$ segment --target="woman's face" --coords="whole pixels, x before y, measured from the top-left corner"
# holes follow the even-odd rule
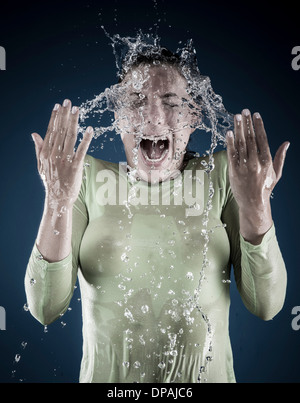
[[[122,89],[122,99],[115,113],[116,123],[124,145],[128,166],[138,169],[136,173],[142,180],[155,183],[176,177],[182,167],[185,152],[190,136],[193,131],[192,125],[195,120],[189,105],[193,102],[187,92],[187,83],[175,67],[168,65],[149,66],[144,64],[132,69],[121,83]]]

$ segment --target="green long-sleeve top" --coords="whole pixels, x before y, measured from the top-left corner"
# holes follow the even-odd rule
[[[103,161],[86,154],[84,173],[80,193],[73,209],[72,248],[70,254],[61,261],[49,263],[40,254],[35,242],[26,270],[25,285],[28,306],[33,316],[47,326],[67,310],[78,277],[81,295],[83,328],[83,354],[80,372],[80,382],[160,382],[235,382],[232,353],[228,328],[230,297],[230,272],[233,266],[236,284],[245,305],[251,312],[265,320],[271,319],[281,310],[284,301],[286,288],[286,271],[275,233],[274,223],[257,246],[248,242],[240,235],[238,207],[230,188],[226,150],[214,153],[214,168],[209,176],[205,170],[208,156],[190,159],[183,172],[174,180],[168,181],[169,191],[163,182],[154,186],[142,181],[133,184],[119,164]],[[151,198],[145,201],[145,195],[151,190]],[[208,211],[208,220],[204,211]]]

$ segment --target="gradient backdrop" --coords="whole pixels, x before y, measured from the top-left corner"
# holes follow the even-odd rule
[[[44,136],[53,105],[68,98],[77,105],[99,93],[116,81],[115,61],[109,41],[100,27],[103,23],[108,33],[133,36],[139,28],[150,33],[156,30],[165,46],[176,51],[179,42],[193,38],[197,53],[200,70],[203,74],[210,76],[214,90],[223,97],[224,104],[230,112],[237,113],[247,106],[252,112],[259,111],[264,118],[272,155],[285,139],[291,142],[282,179],[275,189],[272,205],[278,238],[288,271],[288,290],[284,308],[271,322],[264,322],[250,314],[242,304],[233,281],[230,328],[237,382],[299,382],[300,332],[292,329],[292,307],[300,305],[299,224],[299,172],[297,154],[299,146],[300,72],[292,69],[292,47],[300,46],[299,25],[297,19],[295,2],[273,2],[266,8],[253,2],[232,5],[228,2],[204,2],[200,0],[145,0],[59,1],[53,0],[48,2],[26,2],[0,6],[0,45],[6,49],[7,71],[0,71],[1,194],[0,199],[1,240],[0,245],[0,305],[6,309],[6,331],[0,331],[0,382],[14,383],[25,382],[77,382],[82,348],[80,294],[76,289],[70,310],[62,319],[48,327],[48,332],[23,309],[26,300],[23,283],[24,274],[42,214],[44,193],[37,171],[34,147],[30,134],[35,131]],[[114,141],[108,147],[93,153],[95,157],[116,161],[125,159],[120,142]],[[197,144],[203,149],[207,140],[204,135]],[[20,355],[19,362],[14,361],[16,354]]]

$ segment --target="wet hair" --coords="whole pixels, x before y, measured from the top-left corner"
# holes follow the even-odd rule
[[[127,73],[135,67],[138,67],[139,65],[146,64],[157,66],[158,65],[165,64],[176,67],[179,73],[184,76],[181,70],[181,58],[179,54],[175,53],[164,47],[151,48],[151,50],[144,53],[138,53],[134,55],[134,57],[129,58],[125,58],[122,64],[122,69],[119,75],[119,79],[118,83],[121,83],[125,77]]]

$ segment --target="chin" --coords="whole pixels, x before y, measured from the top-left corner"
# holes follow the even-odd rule
[[[142,163],[138,163],[137,168],[136,176],[140,179],[149,183],[155,184],[169,180],[175,179],[181,173],[180,168],[182,164],[177,161],[173,160],[172,162],[163,166],[157,167],[146,165]]]

